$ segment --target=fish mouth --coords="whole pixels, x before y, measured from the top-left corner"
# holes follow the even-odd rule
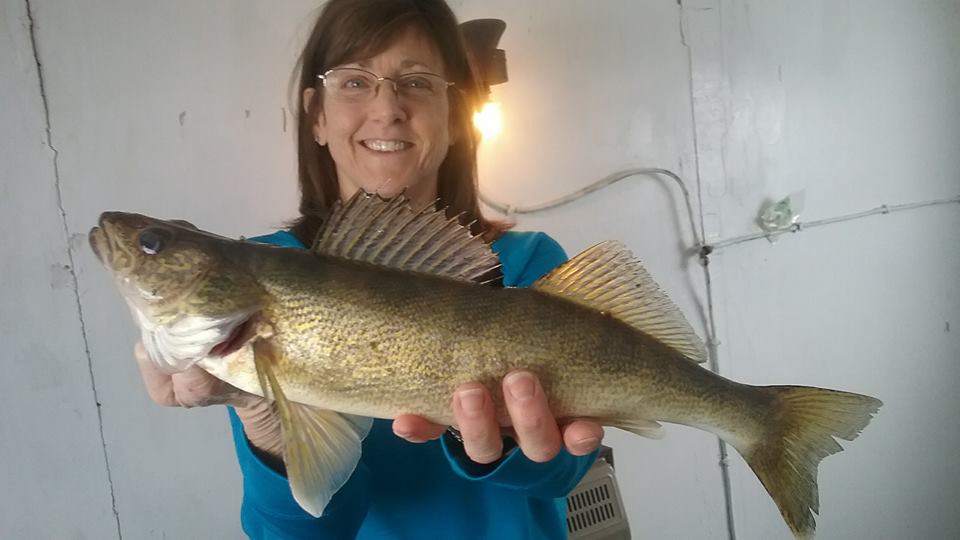
[[[127,251],[123,247],[124,239],[129,233],[130,227],[124,226],[124,220],[135,215],[108,211],[100,214],[97,225],[91,228],[88,234],[88,240],[92,250],[100,262],[109,270],[116,272],[130,265],[129,257],[121,256]]]
[[[106,265],[107,263],[107,256],[109,252],[108,240],[106,234],[101,226],[95,226],[88,232],[88,240],[92,250],[100,262]]]
[[[100,215],[96,226],[92,227],[88,234],[88,240],[92,250],[101,263],[108,268],[112,268],[110,259],[112,254],[111,241],[111,221],[117,214],[117,212],[103,212]]]

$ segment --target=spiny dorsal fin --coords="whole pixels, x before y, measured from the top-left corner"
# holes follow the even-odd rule
[[[538,280],[533,286],[537,290],[565,298],[585,306],[608,314],[655,338],[695,362],[704,362],[707,357],[706,349],[681,312],[670,300],[641,265],[623,245],[617,242],[609,241],[593,246]]]
[[[402,194],[387,198],[360,190],[345,204],[338,203],[313,242],[312,251],[324,254],[396,269],[439,275],[462,280],[488,283],[501,277],[499,260],[480,236],[473,236],[468,227],[459,224],[459,215],[448,219],[444,210],[439,210],[432,204],[418,212],[412,209],[406,196]]]

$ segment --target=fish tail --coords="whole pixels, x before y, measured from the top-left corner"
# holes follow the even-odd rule
[[[815,528],[814,513],[819,513],[819,502],[817,482],[817,467],[822,459],[843,449],[835,439],[853,440],[858,436],[883,403],[872,397],[858,394],[811,387],[785,386],[760,387],[774,395],[774,407],[763,437],[749,444],[731,442],[745,459],[775,502],[786,522],[797,538],[812,538]]]

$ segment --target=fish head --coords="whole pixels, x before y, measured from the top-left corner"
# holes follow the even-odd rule
[[[137,214],[118,212],[105,212],[100,217],[98,226],[93,228],[89,234],[90,244],[96,256],[113,275],[128,301],[135,303],[138,307],[149,310],[156,316],[166,315],[180,308],[179,302],[204,279],[216,265],[215,257],[196,238],[196,230],[190,230],[184,225]]]
[[[90,244],[96,256],[112,274],[119,289],[140,327],[145,348],[156,365],[167,372],[181,371],[209,355],[236,350],[241,335],[246,335],[251,318],[260,310],[259,285],[235,255],[241,242],[205,232],[185,222],[158,219],[134,213],[104,212],[89,234]]]

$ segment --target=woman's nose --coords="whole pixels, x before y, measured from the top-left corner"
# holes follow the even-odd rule
[[[394,84],[391,80],[387,79],[382,81],[379,86],[375,95],[369,104],[371,118],[378,121],[389,123],[406,120],[408,116]]]

